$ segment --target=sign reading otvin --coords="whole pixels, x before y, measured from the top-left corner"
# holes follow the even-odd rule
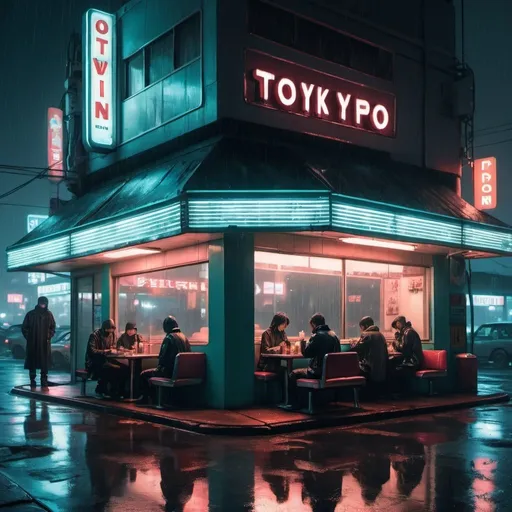
[[[248,103],[307,117],[314,118],[348,127],[380,134],[389,137],[395,137],[395,98],[393,94],[371,88],[257,52],[249,50],[246,53],[245,80],[245,99]]]
[[[115,15],[108,14],[91,8],[84,15],[83,40],[84,92],[84,123],[83,138],[86,148],[92,151],[108,151],[116,147],[115,79],[116,75],[115,36]]]

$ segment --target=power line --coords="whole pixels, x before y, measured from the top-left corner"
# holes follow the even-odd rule
[[[490,143],[483,144],[475,146],[475,148],[479,148],[493,146],[505,143],[512,142],[512,138],[508,138],[503,140]]]
[[[497,125],[493,125],[483,128],[476,130],[477,133],[486,131],[493,130],[497,128],[500,128],[508,126],[512,126],[512,122],[506,122],[508,123],[504,123]]]
[[[44,209],[49,209],[49,206],[30,205],[28,204],[16,203],[0,202],[0,206],[6,206],[25,207],[35,208]]]

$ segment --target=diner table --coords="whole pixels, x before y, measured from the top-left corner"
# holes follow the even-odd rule
[[[112,350],[107,356],[108,359],[126,359],[128,362],[130,373],[130,395],[128,401],[135,401],[134,394],[134,375],[136,371],[140,374],[142,370],[142,360],[147,359],[157,359],[159,355],[155,354],[132,353],[131,351],[124,351]]]
[[[293,360],[298,359],[305,359],[305,357],[301,354],[269,353],[261,354],[261,358],[276,359],[280,360],[280,364],[287,369],[284,379],[284,388],[285,400],[284,404],[281,404],[280,407],[289,407],[289,375],[293,369]]]

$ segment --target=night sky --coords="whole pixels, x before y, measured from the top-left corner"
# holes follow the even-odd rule
[[[121,6],[123,0],[0,0],[0,68],[3,72],[0,84],[0,107],[3,119],[0,142],[0,164],[10,164],[19,166],[46,167],[46,109],[51,106],[59,106],[64,90],[67,43],[72,30],[80,30],[82,13],[91,7],[113,12]],[[508,0],[466,0],[466,60],[476,73],[477,103],[475,157],[496,156],[498,161],[498,208],[490,213],[512,224],[512,203],[508,200],[507,191],[512,187],[512,180],[509,168],[512,163],[512,109],[510,105],[510,93],[512,82],[512,62],[509,57],[512,16],[512,2]],[[5,247],[24,236],[26,228],[26,216],[31,213],[45,213],[51,196],[57,194],[57,187],[40,178],[24,189],[0,201],[0,214],[2,221],[2,236],[0,240],[0,289],[4,291],[13,278],[26,284],[26,275],[7,274],[5,270]],[[7,174],[5,169],[0,169],[0,194],[26,181],[31,177]],[[473,266],[477,269],[485,268],[498,272],[512,273],[512,258]],[[463,180],[464,197],[472,202],[471,175],[467,172]],[[59,194],[65,199],[70,197],[62,185]],[[15,207],[4,203],[17,203]]]

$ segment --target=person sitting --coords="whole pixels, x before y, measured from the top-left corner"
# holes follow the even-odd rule
[[[297,385],[296,384],[297,380],[302,378],[317,379],[322,379],[323,361],[326,354],[340,352],[340,340],[326,323],[324,316],[320,313],[315,313],[311,318],[309,323],[312,331],[312,335],[307,343],[303,338],[301,341],[301,352],[304,357],[310,358],[308,368],[303,368],[297,369],[291,372],[289,382],[289,388],[291,403],[291,408],[294,409],[298,407]]]
[[[113,360],[109,360],[107,357],[115,346],[115,324],[113,320],[109,319],[104,321],[101,328],[96,330],[90,335],[87,347],[86,356],[86,369],[91,377],[99,380],[96,389],[96,395],[101,398],[109,395],[109,384],[110,386],[110,392],[114,397],[119,398],[123,395],[126,381],[128,377],[128,368]]]
[[[118,338],[117,343],[117,349],[133,350],[137,350],[139,344],[144,341],[141,336],[137,332],[137,328],[135,323],[128,322],[125,327],[125,332]]]
[[[393,343],[393,349],[398,353],[402,354],[402,358],[398,359],[396,364],[395,371],[398,380],[401,385],[402,390],[408,389],[410,381],[415,375],[416,371],[422,368],[424,360],[422,345],[420,336],[413,328],[411,322],[407,321],[405,316],[397,316],[392,323],[392,328],[396,329],[395,340]]]
[[[351,345],[351,351],[357,352],[361,374],[367,378],[369,384],[380,384],[386,382],[386,373],[388,361],[388,352],[385,338],[371,317],[367,316],[360,320],[359,325],[361,333],[359,340],[355,343]]]
[[[270,327],[263,332],[261,338],[261,348],[258,368],[260,371],[264,371],[277,373],[281,368],[279,360],[268,359],[261,356],[264,354],[277,354],[282,352],[282,345],[290,346],[285,330],[290,323],[289,319],[285,313],[279,312],[274,315]]]
[[[163,323],[163,329],[166,334],[162,344],[158,358],[158,367],[146,370],[140,374],[140,380],[142,391],[142,396],[138,401],[138,405],[148,405],[151,403],[150,394],[150,385],[149,380],[154,377],[172,378],[175,360],[178,353],[191,352],[190,344],[187,338],[180,330],[176,319],[172,316],[168,316]]]

